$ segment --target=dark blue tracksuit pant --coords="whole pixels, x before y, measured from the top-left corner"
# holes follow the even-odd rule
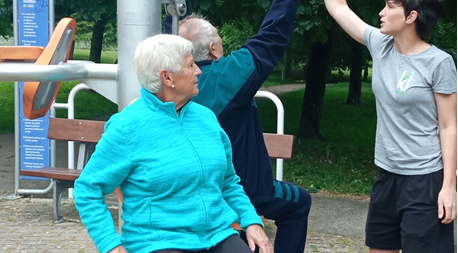
[[[277,231],[274,246],[275,253],[304,253],[307,232],[308,218],[311,205],[311,196],[306,190],[291,183],[274,180],[275,191],[273,200],[269,202],[264,202],[253,205],[259,215],[263,215],[265,218],[274,220],[277,227]],[[246,241],[246,237],[245,232],[241,232],[241,236],[244,241]]]

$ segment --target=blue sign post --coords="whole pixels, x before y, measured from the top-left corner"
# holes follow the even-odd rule
[[[49,140],[47,136],[49,124],[49,113],[40,119],[30,120],[24,117],[23,112],[23,102],[21,94],[20,108],[20,129],[21,163],[21,169],[28,170],[32,170],[37,168],[49,166]],[[19,45],[24,46],[39,46],[46,47],[49,41],[48,10],[48,0],[20,0],[18,8],[19,12]],[[20,82],[20,94],[23,92],[24,82]],[[23,179],[36,179],[38,178],[22,176]]]

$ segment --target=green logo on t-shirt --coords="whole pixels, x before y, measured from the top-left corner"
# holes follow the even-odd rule
[[[401,95],[405,95],[406,90],[408,89],[411,81],[413,77],[414,73],[413,72],[411,76],[404,76],[406,72],[405,69],[399,81],[398,80],[397,88],[396,86],[397,91],[396,93]]]

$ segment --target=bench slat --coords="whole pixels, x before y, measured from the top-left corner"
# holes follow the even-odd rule
[[[48,134],[48,138],[53,140],[76,141],[92,143],[97,143],[100,139],[104,131],[105,121],[85,120],[77,120],[57,118],[50,118],[49,129]]]
[[[75,181],[80,175],[82,171],[83,170],[72,169],[62,168],[42,167],[44,168],[40,168],[33,170],[21,170],[20,174],[24,176],[28,176],[41,177],[50,178],[58,180],[64,180]]]
[[[267,133],[263,133],[264,139],[268,153],[270,158],[276,158],[291,159],[292,157],[293,146],[294,140],[294,136],[292,135],[283,135]]]
[[[44,49],[43,47],[35,46],[1,46],[0,49],[0,61],[3,60],[37,60],[42,53]]]

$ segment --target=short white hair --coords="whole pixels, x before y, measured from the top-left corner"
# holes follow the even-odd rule
[[[184,58],[185,56],[193,53],[193,47],[191,42],[183,38],[176,35],[160,34],[148,38],[138,44],[133,57],[133,66],[139,82],[142,87],[152,93],[156,93],[162,90],[162,81],[160,77],[160,71],[164,69],[179,75],[184,64]]]
[[[193,57],[196,62],[199,61],[207,60],[209,52],[208,47],[209,43],[212,42],[215,44],[217,43],[217,29],[207,20],[201,16],[196,14],[191,14],[184,19],[180,21],[179,26],[179,30],[184,32],[180,32],[180,36],[192,42],[194,49]]]

